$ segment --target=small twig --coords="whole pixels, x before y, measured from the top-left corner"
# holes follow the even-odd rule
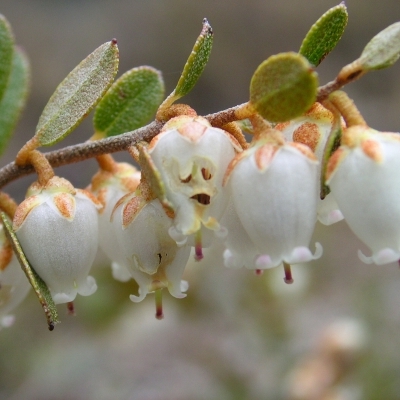
[[[120,136],[112,137],[96,141],[93,141],[66,147],[60,150],[49,152],[44,154],[47,159],[52,166],[56,167],[82,161],[91,158],[97,157],[103,154],[107,154],[125,150],[130,146],[143,140],[149,141],[153,137],[158,134],[164,124],[157,122],[153,122],[146,126]],[[14,161],[0,169],[0,188],[18,178],[35,172],[32,165],[18,166]]]
[[[155,121],[147,125],[134,131],[117,136],[66,147],[56,151],[43,153],[53,168],[77,162],[83,161],[87,159],[97,157],[104,154],[108,154],[127,150],[129,147],[142,141],[149,141],[158,134],[164,124],[163,122]],[[35,172],[32,165],[19,166],[12,162],[0,169],[0,188],[17,179]],[[206,119],[214,126],[221,127],[226,124],[237,120],[235,112],[244,105],[240,105],[235,107],[205,116]]]
[[[344,86],[358,79],[368,71],[364,71],[361,66],[359,60],[355,60],[355,61],[343,67],[336,78],[332,81],[318,88],[317,98],[316,102],[321,102],[326,99],[327,99],[330,94],[340,89]]]

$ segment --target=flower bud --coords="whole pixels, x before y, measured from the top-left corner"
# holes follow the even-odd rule
[[[286,140],[307,145],[314,153],[319,161],[321,167],[325,146],[334,122],[334,118],[333,114],[319,103],[316,102],[306,114],[291,121],[277,124],[276,128],[282,132]],[[319,193],[317,193],[318,198],[317,203],[317,216],[319,221],[325,225],[330,225],[343,219],[343,215],[339,209],[336,201],[331,193],[326,196],[324,200],[320,200]],[[321,174],[320,167],[319,174]]]
[[[322,248],[318,243],[316,254],[312,255],[308,247],[314,228],[316,220],[316,206],[318,182],[318,162],[309,148],[301,144],[291,143],[280,145],[269,143],[257,143],[252,147],[246,150],[233,161],[227,171],[228,184],[230,188],[235,209],[241,223],[257,252],[253,257],[253,265],[245,265],[249,268],[260,269],[272,268],[279,265],[283,262],[290,264],[306,262],[319,257],[322,253]],[[227,244],[230,240],[230,235],[235,235],[235,230],[229,230]],[[227,248],[232,256],[235,252],[235,248]]]
[[[103,206],[99,211],[99,245],[101,249],[112,262],[111,266],[114,279],[125,282],[131,279],[131,274],[123,264],[124,260],[121,261],[121,252],[118,243],[111,221],[111,215],[116,203],[125,195],[131,192],[135,191],[140,182],[141,174],[134,166],[127,163],[115,163],[115,171],[111,172],[109,171],[101,170],[93,177],[91,185],[89,189],[96,196]]]
[[[160,174],[165,187],[166,196],[176,214],[170,232],[171,236],[179,243],[184,243],[189,235],[199,232],[202,226],[213,231],[218,231],[220,227],[219,221],[227,205],[228,197],[224,195],[222,184],[223,177],[226,169],[236,152],[241,151],[240,146],[235,139],[224,130],[212,127],[205,118],[182,116],[170,120],[164,127],[160,134],[151,141],[148,149],[151,157]]]
[[[400,259],[400,135],[392,133],[381,133],[364,126],[353,126],[345,130],[342,137],[342,145],[332,156],[328,164],[326,182],[330,187],[349,226],[356,235],[370,248],[373,254],[370,258],[359,252],[360,259],[366,263],[386,264]]]
[[[172,219],[167,215],[158,199],[148,202],[135,192],[125,196],[118,202],[112,216],[114,230],[125,265],[139,285],[139,296],[130,295],[130,299],[135,302],[143,300],[149,292],[153,292],[162,288],[167,288],[173,297],[182,298],[186,296],[182,291],[186,291],[188,283],[180,281],[190,253],[190,246],[178,247],[175,241],[169,236],[168,231],[172,224]]]
[[[69,302],[73,301],[78,293],[85,296],[90,295],[96,291],[97,287],[94,279],[88,274],[96,254],[98,246],[98,222],[97,209],[100,205],[94,197],[88,192],[74,188],[67,180],[57,177],[52,177],[44,187],[36,182],[28,190],[27,197],[18,207],[14,217],[13,228],[27,258],[34,269],[47,285],[56,304]]]

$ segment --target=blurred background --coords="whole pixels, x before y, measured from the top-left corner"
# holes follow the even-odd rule
[[[275,269],[257,277],[248,271],[235,271],[224,268],[218,254],[208,253],[202,262],[188,266],[185,276],[190,285],[187,298],[179,300],[164,296],[165,320],[154,319],[154,298],[150,295],[140,304],[130,303],[128,295],[137,291],[135,284],[113,282],[110,271],[101,259],[93,272],[99,285],[98,293],[86,298],[78,297],[75,303],[77,316],[72,317],[59,305],[61,323],[50,333],[39,304],[32,292],[15,312],[16,323],[0,332],[0,399],[38,399],[45,400],[88,399],[176,400],[219,399],[400,400],[400,273],[398,265],[366,266],[357,259],[356,250],[363,247],[349,231],[342,221],[328,228],[318,224],[314,237],[324,246],[324,257],[308,265],[294,268],[294,285],[283,284],[283,271]],[[40,113],[58,84],[84,58],[102,43],[117,37],[120,53],[120,74],[138,65],[150,65],[162,71],[168,94],[172,91],[201,28],[202,18],[207,17],[214,30],[214,46],[209,64],[195,89],[184,100],[201,114],[211,113],[245,102],[248,98],[249,81],[256,67],[270,55],[285,51],[297,51],[310,26],[328,9],[338,3],[332,0],[237,1],[233,0],[204,1],[160,0],[69,1],[53,0],[0,0],[0,11],[11,23],[18,44],[24,48],[31,61],[32,85],[27,108],[3,161],[4,165],[12,160],[25,141],[32,137]],[[400,18],[399,0],[348,0],[349,24],[339,45],[318,68],[321,85],[332,80],[341,67],[357,58],[365,45],[375,34]],[[398,131],[400,99],[400,64],[392,68],[372,73],[346,88],[371,126],[382,131]],[[94,160],[57,169],[57,173],[66,177],[79,187],[86,187],[97,168]],[[93,133],[91,116],[59,147],[87,140]],[[32,175],[11,184],[5,189],[20,202],[29,183],[35,179]],[[130,159],[124,154],[116,154],[119,160]]]

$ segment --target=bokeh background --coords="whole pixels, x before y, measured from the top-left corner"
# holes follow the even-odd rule
[[[400,400],[400,272],[397,264],[380,267],[363,265],[356,257],[356,250],[363,247],[350,233],[344,221],[328,228],[318,225],[314,237],[324,245],[324,256],[318,261],[294,269],[294,285],[283,284],[283,271],[271,270],[258,277],[247,271],[234,271],[224,268],[216,250],[200,263],[188,266],[185,276],[190,285],[187,299],[177,300],[165,295],[165,320],[155,321],[153,296],[138,304],[131,303],[127,295],[136,291],[134,283],[115,283],[105,262],[100,259],[93,273],[100,286],[94,296],[75,300],[77,316],[69,317],[63,307],[58,307],[62,322],[50,333],[39,305],[32,293],[15,312],[15,326],[0,331],[0,399],[36,399],[45,400],[88,399],[177,400],[217,399]],[[207,17],[214,30],[214,46],[210,61],[198,85],[184,100],[203,115],[242,103],[248,99],[249,80],[258,64],[270,55],[285,51],[297,51],[309,27],[329,8],[337,4],[334,0],[246,0],[189,1],[177,0],[69,0],[0,0],[0,11],[11,22],[17,42],[28,52],[32,68],[32,85],[28,105],[2,163],[10,162],[24,142],[32,136],[41,111],[59,82],[86,56],[105,41],[117,38],[120,51],[120,73],[138,65],[150,65],[162,71],[168,93],[173,89],[201,27],[202,18]],[[341,67],[355,59],[372,36],[400,18],[399,0],[348,0],[349,23],[341,42],[318,69],[321,84],[332,80]],[[346,88],[371,126],[380,130],[397,131],[400,121],[400,64],[389,69],[372,73]],[[86,187],[97,167],[93,160],[81,164],[59,168],[57,173],[68,178],[77,186]],[[93,134],[90,116],[62,145],[81,142]],[[5,189],[20,201],[32,176],[11,184]],[[125,154],[116,154],[117,159],[128,160]]]

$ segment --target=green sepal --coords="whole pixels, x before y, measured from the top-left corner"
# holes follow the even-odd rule
[[[177,99],[182,97],[189,93],[193,88],[204,70],[206,65],[208,62],[212,47],[213,41],[213,32],[212,28],[206,19],[203,19],[203,26],[200,34],[196,41],[192,51],[186,63],[180,78],[174,91],[174,95]]]
[[[338,112],[334,114],[334,120],[332,126],[331,131],[326,142],[322,159],[321,167],[320,184],[320,198],[323,200],[330,192],[330,188],[325,183],[325,179],[327,168],[328,163],[330,158],[334,152],[338,149],[341,143],[342,131],[342,123],[340,114]]]
[[[16,48],[14,52],[12,69],[5,92],[0,102],[0,154],[3,153],[7,145],[22,111],[23,107],[25,106],[30,84],[30,67],[28,59],[20,49]]]
[[[303,41],[300,48],[299,53],[308,59],[308,60],[314,67],[318,66],[329,53],[334,49],[341,38],[348,21],[348,17],[347,8],[343,2],[338,5],[330,9],[319,18],[309,31]]]
[[[7,216],[3,211],[0,215],[4,225],[6,235],[12,246],[15,254],[35,293],[36,294],[43,309],[47,320],[49,330],[52,331],[57,323],[59,323],[57,310],[48,288],[44,281],[39,276],[32,267],[26,257],[15,233],[12,228],[12,225]]]
[[[148,66],[142,66],[131,70],[125,73],[117,80],[113,84],[98,104],[95,110],[93,121],[97,139],[117,135],[140,128],[150,121],[156,112],[164,97],[164,83],[160,72],[153,68]]]
[[[365,47],[358,61],[364,71],[378,70],[381,69],[386,68],[394,64],[400,56],[400,21],[389,26],[377,34],[371,40]]]
[[[0,14],[0,101],[3,96],[8,82],[12,67],[14,47],[14,39],[10,25],[4,16]]]
[[[271,122],[284,122],[295,118],[305,113],[312,105],[315,101],[318,87],[318,80],[317,75],[306,58],[296,53],[291,52],[287,53],[283,53],[270,57],[259,66],[252,77],[250,85],[250,103],[254,108],[262,117]]]
[[[149,153],[147,148],[147,144],[138,144],[137,146],[139,153],[139,163],[141,170],[142,176],[150,187],[152,192],[160,201],[167,209],[173,210],[172,204],[168,201],[166,195],[165,186],[160,173],[153,161]]]
[[[40,146],[50,146],[60,141],[78,126],[81,122],[96,105],[111,85],[117,72],[118,68],[119,54],[117,45],[115,39],[102,45],[87,57],[61,82],[45,107],[37,125],[35,136],[39,139]]]

